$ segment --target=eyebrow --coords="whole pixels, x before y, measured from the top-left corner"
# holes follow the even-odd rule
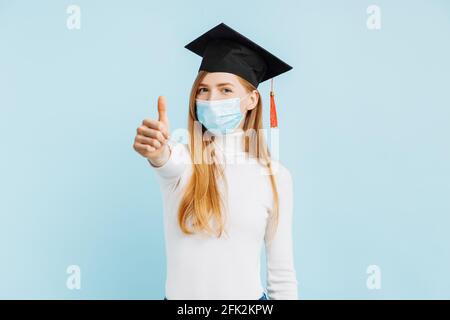
[[[227,82],[228,83],[221,83],[217,84],[218,87],[228,85],[235,86],[231,83]],[[203,83],[199,84],[199,86],[201,86],[210,87],[206,84]]]

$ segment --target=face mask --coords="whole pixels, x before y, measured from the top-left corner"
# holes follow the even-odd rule
[[[249,93],[245,98],[236,98],[217,100],[204,100],[196,99],[197,117],[200,122],[210,131],[213,133],[217,133],[224,134],[228,131],[236,129],[240,123],[244,116],[240,109],[240,103],[250,95]]]

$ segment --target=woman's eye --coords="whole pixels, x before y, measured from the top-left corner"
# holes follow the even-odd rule
[[[200,93],[205,92],[207,91],[201,91],[204,90],[202,89],[207,90],[207,88],[201,88],[197,91]]]
[[[224,88],[224,90],[227,94],[228,93],[233,91],[227,88]]]

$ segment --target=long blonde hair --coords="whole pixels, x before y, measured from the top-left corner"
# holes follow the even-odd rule
[[[199,71],[191,90],[189,104],[188,127],[188,131],[190,135],[190,146],[193,172],[185,188],[178,211],[178,223],[183,233],[188,234],[192,234],[204,231],[209,234],[215,234],[219,237],[224,233],[225,219],[223,212],[224,208],[223,204],[223,200],[218,190],[218,178],[224,178],[223,169],[215,162],[195,161],[198,150],[206,150],[214,139],[210,140],[201,139],[200,144],[194,133],[194,125],[198,126],[195,101],[199,84],[208,73],[205,71]],[[269,217],[270,228],[268,238],[272,238],[276,230],[278,224],[279,208],[279,198],[275,178],[270,160],[270,152],[267,147],[265,140],[262,134],[257,134],[252,138],[256,139],[255,148],[250,148],[249,145],[248,135],[243,135],[245,151],[250,153],[267,166],[273,194],[274,205],[272,213]],[[258,133],[262,132],[263,127],[262,118],[262,100],[260,96],[256,107],[248,111],[245,118],[243,127],[244,133],[251,128]],[[249,92],[257,89],[253,85],[241,77],[237,76],[240,82]],[[211,218],[216,225],[214,229],[210,224]],[[206,130],[202,125],[202,136]],[[214,149],[212,149],[211,155],[214,156]],[[190,221],[193,227],[188,227]]]

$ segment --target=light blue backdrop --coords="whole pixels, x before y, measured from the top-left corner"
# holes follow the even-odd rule
[[[450,298],[450,3],[446,1],[224,1],[0,1],[0,298],[117,299],[160,299],[164,296],[165,264],[160,193],[154,172],[132,148],[134,135],[143,118],[157,116],[157,95],[166,95],[172,128],[186,127],[188,94],[201,59],[183,48],[186,43],[223,21],[287,61],[295,69],[275,79],[282,143],[280,160],[293,173],[295,189],[295,259],[301,299],[369,299]],[[68,30],[66,9],[71,3],[81,6],[81,30]],[[368,30],[366,8],[373,3],[381,8],[381,30]],[[369,290],[366,284],[368,265],[378,265],[381,270],[381,290]],[[66,286],[68,265],[81,267],[81,290],[69,290]],[[268,125],[268,82],[259,86],[265,100],[265,121]]]

